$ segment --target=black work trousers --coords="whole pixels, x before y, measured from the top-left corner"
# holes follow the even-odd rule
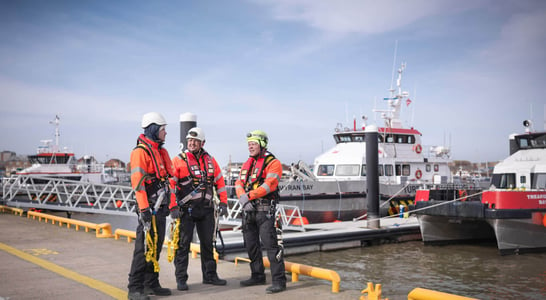
[[[135,244],[129,277],[129,281],[128,288],[129,292],[142,292],[144,287],[148,287],[155,288],[160,286],[159,279],[159,273],[154,271],[153,262],[146,262],[145,251],[145,237],[142,223],[139,221],[136,231],[136,237]],[[162,206],[155,215],[156,226],[157,230],[157,244],[156,251],[157,255],[156,259],[159,261],[161,250],[162,250],[165,236],[166,224],[166,217],[169,213],[168,206]],[[152,225],[149,232],[152,238],[153,239],[156,232],[153,232],[153,225]]]
[[[214,210],[211,208],[201,210],[197,213],[191,214],[183,210],[180,220],[179,241],[178,245],[179,247],[176,252],[174,260],[175,270],[175,275],[177,282],[186,282],[188,278],[187,268],[188,268],[190,246],[193,236],[193,231],[195,227],[200,241],[200,251],[201,265],[203,280],[214,280],[217,276],[217,265],[214,258],[213,245],[213,237],[215,233],[215,225]]]
[[[260,239],[267,253],[267,256],[270,262],[270,266],[273,284],[286,285],[286,280],[284,258],[282,253],[278,261],[276,256],[281,249],[278,243],[275,225],[275,216],[270,214],[269,211],[253,211],[251,212],[245,212],[243,218],[243,237],[250,261],[251,277],[257,279],[265,279],[262,249]]]

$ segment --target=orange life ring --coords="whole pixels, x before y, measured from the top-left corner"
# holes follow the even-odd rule
[[[415,152],[419,154],[422,152],[422,146],[419,144],[417,144],[414,148]]]
[[[420,179],[422,176],[422,172],[419,168],[415,173],[415,177],[418,179]]]
[[[467,191],[465,190],[459,190],[458,192],[460,200],[461,201],[466,201],[467,199]]]

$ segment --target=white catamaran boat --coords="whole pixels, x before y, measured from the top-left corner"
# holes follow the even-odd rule
[[[490,240],[496,240],[497,246],[501,254],[509,254],[531,252],[546,252],[546,130],[541,132],[531,132],[528,127],[527,133],[512,135],[509,140],[510,155],[494,167],[490,188],[481,192],[466,190],[448,190],[426,189],[418,190],[416,196],[417,215],[422,235],[422,239],[425,244],[438,244]],[[523,123],[527,127],[531,124],[527,121]]]
[[[15,173],[18,175],[22,175],[40,177],[49,177],[66,179],[94,183],[114,183],[116,179],[104,172],[104,164],[96,163],[94,159],[89,156],[85,156],[78,162],[74,153],[64,150],[60,150],[59,145],[59,129],[60,119],[57,115],[54,121],[50,121],[51,124],[55,125],[55,134],[56,140],[54,145],[52,145],[52,140],[42,140],[42,145],[39,146],[36,154],[28,156],[31,166]],[[34,180],[35,183],[39,183],[41,180]]]
[[[363,117],[364,122],[361,128],[357,128],[355,120],[352,128],[345,128],[338,124],[333,136],[337,145],[315,158],[313,170],[301,162],[292,165],[292,177],[288,180],[282,181],[279,187],[281,191],[281,204],[295,205],[299,207],[304,217],[310,222],[329,222],[337,220],[348,220],[363,217],[367,211],[366,188],[366,172],[365,117]],[[411,103],[408,92],[402,91],[401,82],[405,64],[398,70],[397,89],[390,89],[391,95],[383,100],[388,103],[388,110],[373,110],[380,115],[384,125],[378,126],[379,140],[378,146],[380,195],[382,201],[389,200],[387,205],[381,205],[381,214],[398,213],[399,205],[407,206],[413,203],[416,189],[424,184],[446,184],[451,182],[451,174],[448,164],[450,160],[450,150],[443,146],[424,146],[421,139],[421,132],[412,127],[405,129],[400,118],[400,113],[403,102],[407,107]]]

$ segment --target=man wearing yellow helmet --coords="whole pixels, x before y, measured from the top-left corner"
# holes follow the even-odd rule
[[[251,278],[240,282],[241,286],[262,285],[266,283],[260,240],[263,244],[270,262],[272,279],[272,285],[266,289],[266,293],[277,293],[286,290],[286,280],[282,240],[282,229],[276,217],[276,205],[279,199],[278,185],[282,175],[282,164],[274,155],[267,151],[268,139],[267,134],[260,130],[255,130],[246,135],[250,157],[242,166],[239,178],[235,183],[236,191],[240,204],[243,209],[243,237],[250,261]]]

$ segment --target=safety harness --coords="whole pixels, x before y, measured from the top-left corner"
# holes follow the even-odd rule
[[[240,177],[246,192],[255,189],[265,181],[264,171],[268,164],[275,159],[275,156],[271,153],[267,151],[263,151],[257,158],[251,157],[244,163],[241,169]],[[280,214],[276,214],[276,202],[280,198],[277,188],[275,191],[268,194],[264,198],[270,201],[269,206],[267,208],[268,213],[267,214],[268,218],[275,217],[274,224],[277,238],[278,250],[276,256],[277,261],[281,260],[283,256],[284,248],[282,234],[282,226],[280,218]],[[253,166],[254,168],[251,173],[249,173]],[[257,202],[254,200],[253,205]]]
[[[188,151],[183,152],[178,155],[182,160],[186,162],[191,179],[192,190],[201,185],[202,189],[201,198],[191,200],[196,201],[203,201],[203,206],[212,205],[213,197],[212,188],[214,184],[214,164],[212,158],[204,149],[201,155],[205,166],[205,170],[201,170],[199,161],[194,154]],[[183,180],[179,180],[177,186],[179,192],[189,192],[181,184]],[[183,195],[177,195],[179,199]],[[207,200],[211,203],[206,203]],[[199,197],[199,195],[195,196]]]
[[[138,139],[136,148],[142,148],[150,156],[154,170],[154,176],[147,174],[142,177],[136,186],[139,187],[145,179],[146,193],[148,197],[148,203],[150,208],[154,203],[150,203],[150,195],[156,194],[160,189],[165,188],[168,183],[168,178],[169,174],[166,169],[166,176],[161,176],[160,172],[161,168],[157,157],[160,157],[165,161],[165,157],[169,158],[165,151],[157,151],[146,139],[142,134]],[[156,212],[155,209],[152,213],[152,219],[151,224],[143,222],[144,233],[145,235],[144,241],[146,262],[152,262],[154,266],[154,272],[159,272],[160,270],[159,264],[157,260],[157,246],[158,242],[156,218]],[[153,239],[150,234],[149,230],[153,230]],[[157,208],[162,203],[155,203]],[[155,199],[155,201],[163,201],[163,199]]]

